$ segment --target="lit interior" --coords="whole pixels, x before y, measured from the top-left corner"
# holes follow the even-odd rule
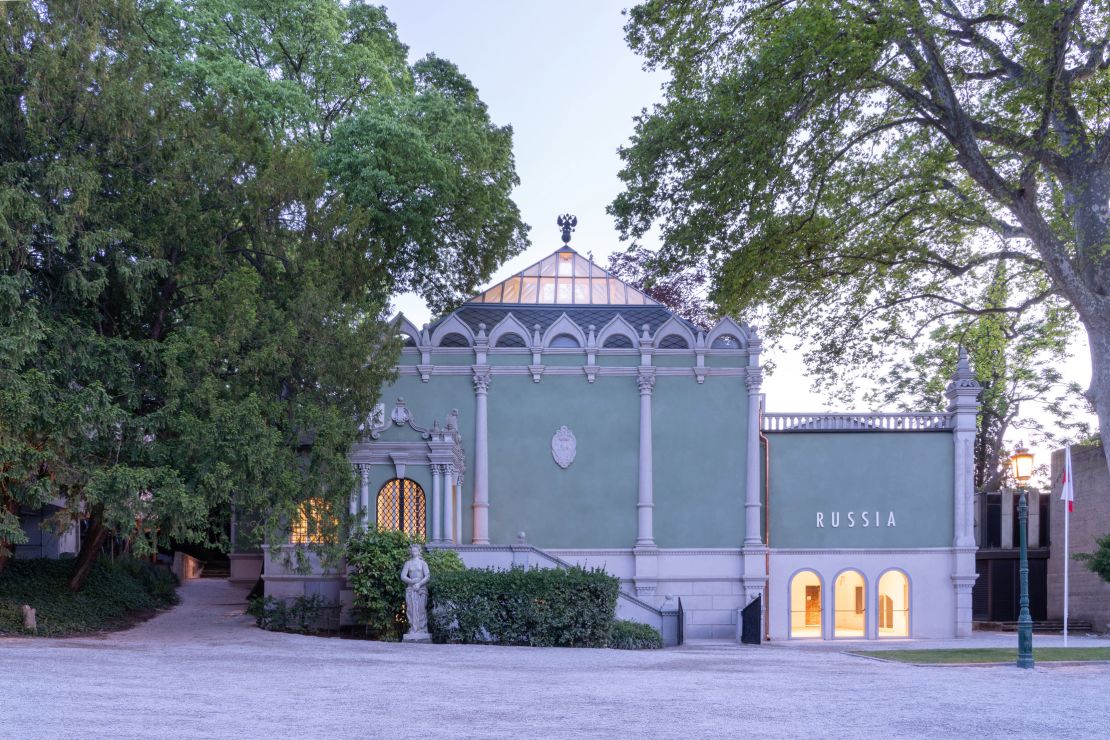
[[[822,599],[820,579],[815,572],[806,570],[796,574],[791,581],[791,606],[790,637],[795,638],[822,638]]]
[[[878,625],[880,637],[909,637],[909,586],[907,576],[900,571],[891,570],[883,574],[878,583]]]
[[[866,612],[866,586],[863,576],[857,571],[851,570],[841,574],[836,578],[834,594],[834,638],[853,637],[861,638],[865,636]]]
[[[329,504],[320,498],[312,498],[302,503],[295,513],[291,526],[291,543],[296,544],[324,544],[328,539],[323,530],[329,526],[333,533],[338,529],[338,520],[332,512]]]
[[[563,249],[489,289],[472,301],[484,303],[573,305],[659,305],[655,301],[611,275],[600,267],[569,249]]]

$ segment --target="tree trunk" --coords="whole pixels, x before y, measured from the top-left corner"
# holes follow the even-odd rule
[[[68,585],[71,591],[79,591],[83,587],[92,568],[95,564],[101,547],[108,534],[108,530],[103,523],[103,508],[100,504],[93,508],[90,526],[81,544]]]
[[[1092,373],[1091,383],[1087,395],[1095,408],[1099,424],[1099,432],[1108,469],[1110,469],[1110,322],[1103,321],[1096,323],[1092,322],[1086,325],[1091,357]]]

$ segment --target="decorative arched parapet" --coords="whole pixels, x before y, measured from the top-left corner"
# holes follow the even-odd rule
[[[738,341],[740,346],[736,349],[748,350],[754,331],[750,326],[738,323],[729,317],[724,317],[711,329],[705,339],[705,343],[708,348],[713,349],[714,342],[725,336],[734,336]]]
[[[438,348],[444,337],[453,333],[458,334],[466,338],[470,346],[475,345],[475,337],[470,328],[455,315],[453,314],[435,328],[431,336],[431,342],[432,346]]]
[[[552,339],[560,335],[566,334],[573,337],[578,341],[579,347],[584,349],[586,346],[586,336],[578,326],[564,313],[548,327],[542,338],[542,346],[546,348],[551,346]]]
[[[677,336],[685,340],[687,345],[686,350],[692,350],[696,345],[697,338],[691,330],[682,322],[678,320],[675,316],[671,316],[668,320],[663,323],[656,331],[653,338],[653,343],[656,348],[661,348],[661,341],[672,335]]]
[[[416,326],[405,317],[403,313],[398,313],[391,321],[397,333],[407,336],[412,342],[412,346],[417,347],[421,347],[421,332]]]
[[[600,331],[597,335],[596,340],[597,347],[604,349],[606,341],[613,336],[625,336],[630,342],[632,348],[637,348],[639,344],[638,336],[636,330],[619,314],[611,319]]]
[[[520,336],[523,340],[526,347],[531,347],[531,333],[527,327],[523,324],[510,312],[499,322],[492,329],[489,334],[489,347],[496,348],[501,337],[507,334],[515,334]]]

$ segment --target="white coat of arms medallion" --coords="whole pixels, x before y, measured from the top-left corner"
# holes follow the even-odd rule
[[[555,433],[552,438],[551,444],[552,454],[555,461],[561,468],[566,469],[573,463],[576,455],[576,439],[574,433],[564,425],[559,428]]]

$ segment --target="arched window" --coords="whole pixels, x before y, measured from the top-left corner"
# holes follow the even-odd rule
[[[552,348],[576,348],[580,347],[579,341],[573,336],[569,334],[559,334],[552,339],[549,345]]]
[[[329,503],[320,498],[310,498],[302,503],[295,512],[291,525],[291,542],[298,545],[317,544],[333,541],[338,531],[338,519],[334,514]]]
[[[805,570],[793,575],[790,586],[790,638],[822,638],[822,587],[820,577],[813,570]]]
[[[410,335],[403,333],[397,336],[402,340],[404,347],[416,347],[417,345],[415,339]]]
[[[470,345],[466,337],[458,333],[452,332],[443,336],[439,344],[440,347],[469,347]]]
[[[714,349],[740,349],[741,345],[738,339],[732,335],[725,334],[716,338],[712,343],[711,348]]]
[[[910,602],[908,578],[904,572],[897,570],[889,570],[882,574],[878,582],[878,633],[880,637],[909,637],[909,608]]]
[[[633,346],[631,339],[625,335],[621,334],[615,334],[610,336],[604,341],[603,348],[614,348],[631,349]]]
[[[861,638],[865,636],[866,612],[866,583],[862,574],[854,570],[847,570],[837,576],[834,587],[834,638],[849,637]]]
[[[519,334],[513,333],[505,333],[500,336],[497,341],[495,346],[501,348],[523,348],[527,346],[524,340]]]
[[[414,537],[426,538],[426,515],[425,492],[414,480],[394,478],[386,482],[378,492],[376,507],[378,528],[386,530],[401,530]]]
[[[686,339],[676,334],[671,334],[662,338],[658,346],[661,349],[689,349],[689,345]]]

